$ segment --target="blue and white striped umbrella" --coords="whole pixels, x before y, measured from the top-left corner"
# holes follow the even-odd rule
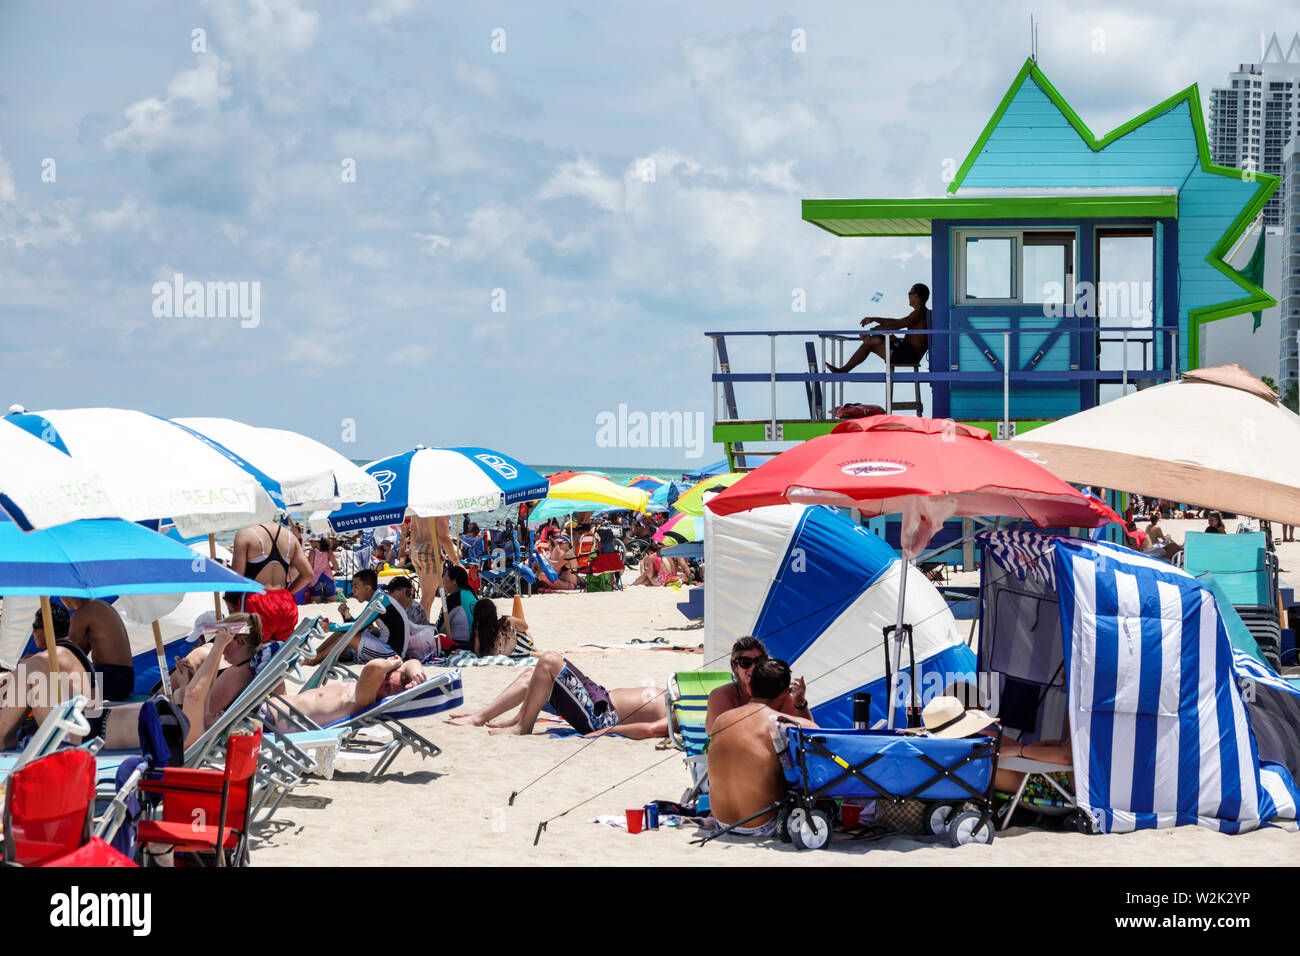
[[[114,519],[92,519],[24,534],[14,522],[0,519],[0,595],[47,595],[98,598],[120,595],[232,591],[262,592],[259,584],[201,556],[179,542],[131,522]]]
[[[145,412],[107,408],[85,408],[9,414],[5,420],[26,430],[96,472],[101,477],[115,514],[130,521],[172,520],[186,537],[240,528],[276,517],[285,505],[279,483],[225,447],[194,430]]]
[[[312,525],[319,528],[323,520],[334,530],[340,532],[400,523],[409,514],[420,518],[488,511],[504,506],[545,497],[549,487],[547,479],[529,467],[502,453],[479,447],[419,448],[370,463],[365,469],[377,480],[384,497],[382,502],[345,506],[328,514],[313,514]]]

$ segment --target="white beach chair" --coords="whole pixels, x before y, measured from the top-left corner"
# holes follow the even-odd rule
[[[408,746],[425,758],[437,756],[442,749],[406,725],[405,721],[436,715],[461,705],[463,698],[461,674],[457,668],[431,678],[400,693],[383,699],[346,718],[321,727],[283,698],[277,697],[272,706],[282,718],[293,722],[309,732],[339,732],[343,748],[379,752],[379,757],[365,778],[368,782],[387,771],[403,748]],[[391,741],[374,741],[361,736],[361,731],[382,726],[392,735]]]

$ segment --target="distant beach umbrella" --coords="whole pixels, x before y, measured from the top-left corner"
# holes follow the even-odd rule
[[[377,481],[383,497],[379,502],[346,505],[327,514],[319,513],[312,516],[312,527],[328,527],[340,532],[401,523],[407,516],[432,517],[492,511],[500,507],[546,497],[548,481],[534,470],[505,454],[479,447],[419,448],[370,463],[363,469]]]
[[[744,473],[729,473],[705,478],[680,495],[672,505],[678,511],[698,517],[703,515],[703,501],[706,494],[719,492],[733,485],[744,477]]]

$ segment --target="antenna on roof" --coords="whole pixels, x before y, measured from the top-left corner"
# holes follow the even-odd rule
[[[1031,38],[1031,60],[1037,63],[1037,45],[1038,26],[1033,13],[1030,14]]]

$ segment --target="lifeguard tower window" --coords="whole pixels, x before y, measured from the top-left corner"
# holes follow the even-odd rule
[[[1096,283],[1094,298],[1097,326],[1105,328],[1126,328],[1125,332],[1107,332],[1097,337],[1096,358],[1098,369],[1113,371],[1127,368],[1130,392],[1140,387],[1146,377],[1143,372],[1155,368],[1155,339],[1152,330],[1154,307],[1154,238],[1151,228],[1096,230]],[[1125,392],[1125,385],[1106,382],[1097,386],[1097,402],[1101,403],[1121,397]]]
[[[954,304],[967,306],[1013,304],[1062,304],[1074,298],[1075,232],[1025,229],[1021,230],[960,230],[959,235]]]

